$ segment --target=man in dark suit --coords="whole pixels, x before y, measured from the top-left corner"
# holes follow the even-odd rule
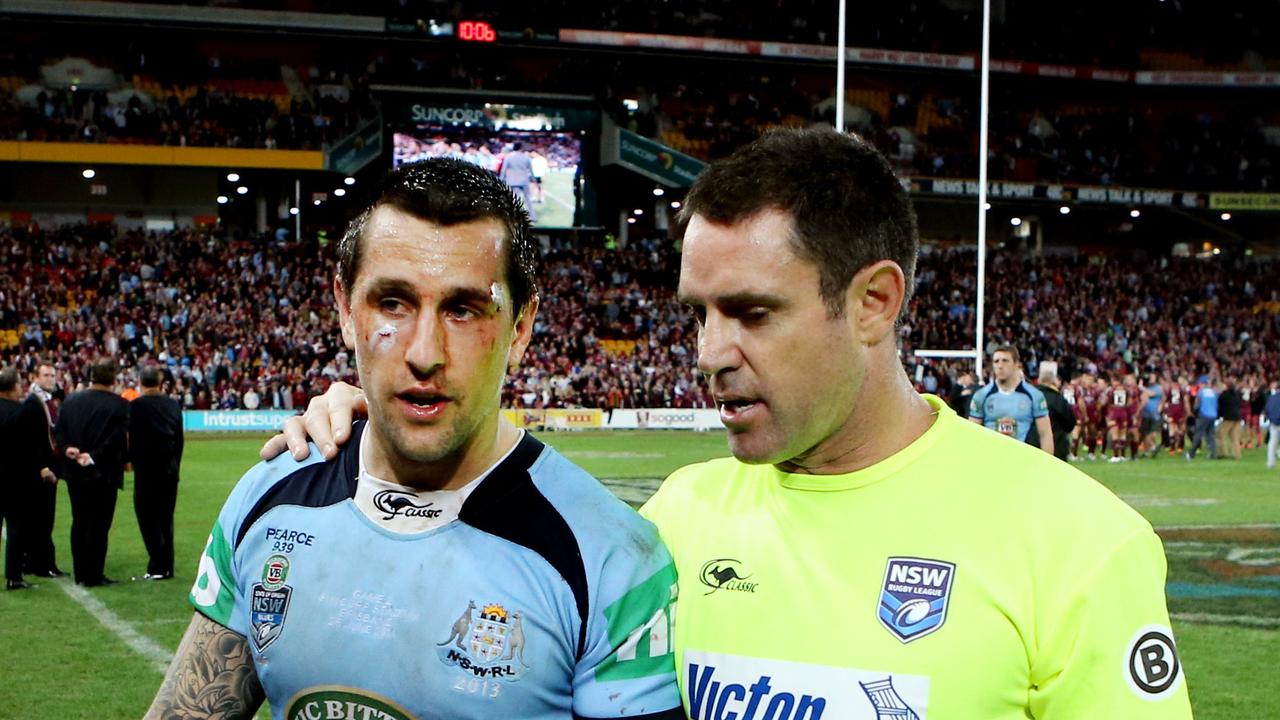
[[[23,452],[32,461],[26,472],[28,496],[24,504],[27,527],[24,568],[25,574],[54,578],[66,575],[57,567],[52,537],[56,511],[57,489],[57,465],[52,436],[52,429],[57,419],[58,403],[54,394],[57,390],[55,368],[51,363],[41,362],[33,373],[30,393],[24,402],[28,418],[28,442]]]
[[[17,472],[7,473],[0,480],[0,517],[6,527],[7,537],[5,548],[5,574],[7,590],[18,590],[34,587],[23,580],[22,571],[26,536],[24,499],[26,478],[25,427],[28,423],[24,405],[20,402],[21,392],[20,376],[14,367],[0,368],[0,457],[7,458]]]
[[[182,414],[179,403],[162,393],[160,369],[148,366],[141,371],[142,395],[131,403],[129,426],[129,456],[134,469],[134,507],[140,531],[149,556],[148,567],[143,579],[160,580],[172,578],[174,565],[173,522],[183,444]]]
[[[1076,418],[1073,410],[1063,397],[1059,389],[1060,384],[1055,365],[1046,362],[1041,364],[1038,387],[1045,398],[1054,440],[1054,455],[1063,461],[1067,460],[1070,448],[1070,435],[1076,424]],[[1035,445],[1029,433],[1027,442]]]
[[[55,428],[55,438],[59,451],[66,459],[64,472],[72,507],[71,541],[75,581],[85,587],[116,584],[103,574],[109,532],[114,515],[118,492],[123,486],[123,476],[127,453],[128,403],[113,391],[118,370],[114,359],[101,359],[90,367],[90,387],[68,397],[61,410]]]

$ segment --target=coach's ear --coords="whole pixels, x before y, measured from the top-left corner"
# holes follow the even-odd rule
[[[877,345],[887,337],[893,338],[898,317],[906,297],[904,272],[896,262],[889,260],[881,260],[865,267],[855,274],[846,292],[846,311],[849,320],[853,325],[854,336],[864,345]]]
[[[340,278],[335,277],[333,286],[340,317],[340,324],[343,340],[346,347],[353,351],[357,348],[355,342],[356,336],[353,315],[351,309],[350,300]]]

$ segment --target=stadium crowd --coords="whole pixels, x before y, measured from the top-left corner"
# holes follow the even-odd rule
[[[111,102],[107,93],[48,88],[40,92],[30,104],[17,101],[12,95],[0,98],[0,138],[31,141],[124,143],[171,146],[200,146],[273,149],[318,149],[355,131],[362,117],[373,117],[359,98],[312,93],[310,97],[294,98],[285,109],[271,98],[249,96],[200,86],[188,93],[175,89],[158,98],[131,93],[126,100]]]
[[[50,228],[8,227],[0,231],[0,261],[12,270],[0,278],[0,331],[11,332],[10,361],[29,371],[42,356],[58,362],[59,385],[69,392],[83,383],[87,365],[101,354],[118,358],[130,385],[138,367],[154,362],[168,369],[172,393],[188,409],[300,408],[334,381],[355,379],[353,361],[341,344],[332,310],[329,248],[188,230],[152,234],[99,225]],[[995,253],[989,262],[987,348],[1010,344],[1021,349],[1028,374],[1034,378],[1041,360],[1055,360],[1065,381],[1082,372],[1230,377],[1260,385],[1280,372],[1272,349],[1280,345],[1280,290],[1267,280],[1280,270],[1272,260],[1044,256]],[[611,238],[587,235],[543,239],[544,300],[526,361],[503,389],[507,407],[709,407],[713,405],[696,370],[696,324],[674,298],[679,258],[675,243],[649,238],[621,245]],[[976,272],[972,250],[934,250],[921,256],[911,313],[901,329],[903,357],[922,390],[947,395],[966,363],[917,360],[914,350],[972,348]]]
[[[124,369],[124,386],[136,389],[137,368],[155,362],[168,369],[171,393],[188,409],[298,409],[335,380],[355,381],[355,369],[339,338],[331,298],[331,258],[327,248],[221,236],[197,230],[147,233],[97,225],[52,228],[6,227],[0,231],[0,262],[11,270],[0,278],[0,330],[13,333],[7,360],[28,373],[45,357],[57,362],[59,387],[67,393],[87,383],[87,369],[98,356],[116,357]],[[672,246],[648,239],[624,248],[582,249],[562,239],[544,245],[547,294],[527,361],[504,392],[508,406],[709,407],[709,399],[691,364],[695,348],[687,314],[672,299],[678,258]]]
[[[282,64],[265,45],[243,58],[217,59],[164,47],[163,62],[144,59],[160,50],[141,41],[126,51],[90,43],[83,54],[118,77],[115,90],[75,88],[42,81],[42,69],[61,58],[56,49],[29,49],[21,61],[0,62],[0,73],[13,81],[0,89],[0,139],[297,149],[319,149],[347,135],[377,113],[368,88],[374,83],[474,90],[569,93],[594,96],[619,124],[701,158],[720,159],[770,126],[830,122],[836,115],[827,67],[764,68],[755,64],[656,56],[642,60],[574,55],[554,56],[507,48],[458,47],[449,45],[352,47],[317,58]],[[1211,112],[1149,87],[1134,97],[1086,83],[1046,90],[1041,79],[1000,76],[994,88],[991,142],[992,179],[1229,191],[1270,191],[1280,158],[1280,107],[1262,97],[1227,93]],[[974,144],[978,120],[970,76],[906,76],[871,72],[853,76],[847,99],[846,122],[888,155],[903,173],[939,177],[975,177],[978,168]],[[625,3],[607,11],[628,14],[651,12]],[[888,16],[867,28],[898,28]],[[873,39],[872,47],[892,46],[886,38]]]
[[[1154,48],[1169,53],[1183,53],[1207,65],[1237,62],[1268,46],[1266,30],[1280,20],[1276,6],[1233,0],[1215,3],[1116,4],[1090,0],[1054,7],[1050,18],[1040,3],[1023,0],[996,5],[991,40],[995,57],[1107,67],[1138,67],[1144,60],[1143,51]],[[608,3],[567,0],[531,4],[505,1],[460,4],[434,0],[387,0],[354,4],[340,0],[289,0],[289,10],[382,16],[410,26],[419,21],[453,22],[484,19],[504,29],[523,28],[544,32],[569,28],[824,44],[834,44],[837,16],[833,6],[813,0],[783,3],[737,3],[726,0],[655,3],[632,0]],[[849,15],[846,31],[849,45],[929,52],[975,53],[980,37],[980,9],[942,0],[916,0],[912,2],[862,6]],[[217,0],[218,7],[275,10],[283,8],[280,0]],[[1043,32],[1047,22],[1052,22],[1056,32]],[[187,4],[212,4],[209,0]]]

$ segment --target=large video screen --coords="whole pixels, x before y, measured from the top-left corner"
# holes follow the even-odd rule
[[[439,157],[456,157],[494,172],[524,197],[534,226],[544,228],[566,228],[586,223],[580,218],[582,145],[585,131],[554,129],[558,118],[509,112],[511,106],[486,105],[483,109],[428,114],[427,121],[401,127],[393,133],[393,166]]]

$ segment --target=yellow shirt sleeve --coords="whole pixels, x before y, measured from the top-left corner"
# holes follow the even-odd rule
[[[1042,720],[1118,717],[1134,720],[1144,719],[1175,720],[1192,717],[1184,671],[1171,632],[1164,594],[1167,565],[1160,541],[1153,531],[1146,528],[1128,537],[1098,562],[1091,572],[1081,575],[1073,588],[1054,601],[1052,588],[1044,588],[1049,596],[1037,624],[1040,629],[1038,648],[1031,667],[1030,707],[1034,718]]]

